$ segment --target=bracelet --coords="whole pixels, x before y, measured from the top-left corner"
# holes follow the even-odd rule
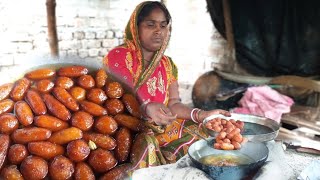
[[[191,111],[190,116],[192,121],[196,123],[198,123],[197,118],[198,117],[194,116],[195,111],[197,114],[197,111],[201,110],[197,108],[193,108]]]
[[[199,109],[196,113],[196,118],[198,123],[202,123],[200,121],[200,112],[203,110]]]

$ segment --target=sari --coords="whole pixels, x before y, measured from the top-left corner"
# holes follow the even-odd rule
[[[137,17],[143,6],[151,2],[147,1],[138,5],[131,16],[129,21],[126,27],[125,34],[124,44],[112,49],[104,59],[104,63],[107,67],[107,71],[117,79],[135,92],[136,97],[143,103],[154,102],[162,103],[166,106],[168,103],[169,93],[168,89],[171,83],[178,81],[178,71],[176,66],[170,57],[163,55],[170,38],[171,22],[167,27],[169,32],[165,38],[164,42],[158,51],[156,51],[148,67],[144,64],[142,51],[140,45],[138,34]],[[165,127],[163,132],[159,133],[149,129],[145,132],[143,132],[136,136],[133,146],[133,148],[139,148],[140,151],[131,158],[131,162],[133,165],[133,170],[141,168],[156,166],[175,162],[186,154],[189,146],[195,141],[198,140],[197,137],[186,131],[181,125],[186,126],[190,129],[205,135],[201,129],[202,125],[200,124],[195,124],[192,120],[177,119],[178,123],[173,123]],[[135,146],[135,144],[140,144]]]

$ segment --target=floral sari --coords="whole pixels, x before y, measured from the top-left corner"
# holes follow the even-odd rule
[[[117,79],[124,83],[125,85],[134,90],[138,99],[144,103],[151,102],[158,102],[167,105],[169,94],[168,88],[172,82],[176,82],[178,75],[177,68],[171,59],[163,54],[167,46],[171,34],[169,33],[160,49],[156,52],[149,66],[144,65],[143,56],[140,46],[138,34],[137,20],[138,14],[144,5],[150,2],[143,2],[137,6],[130,19],[126,27],[124,44],[111,50],[105,58],[104,62],[109,72]],[[186,154],[189,146],[198,139],[183,129],[180,124],[186,126],[198,132],[202,124],[195,124],[192,120],[177,119],[178,123],[173,123],[165,127],[165,131],[161,133],[152,131],[151,129],[138,135],[135,140],[135,143],[139,141],[139,149],[142,149],[135,157],[130,159],[133,164],[133,169],[137,169],[141,168],[161,165],[175,162]],[[171,28],[171,23],[170,22],[167,28]]]

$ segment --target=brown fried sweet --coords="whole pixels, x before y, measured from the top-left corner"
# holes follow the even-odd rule
[[[1,143],[0,150],[0,170],[1,170],[3,166],[7,156],[7,154],[9,147],[10,139],[9,135],[1,134],[0,135],[0,145]]]
[[[88,113],[84,111],[78,111],[74,113],[71,118],[71,125],[80,129],[83,131],[87,131],[91,129],[94,123],[94,121],[93,116]]]
[[[13,101],[18,101],[23,99],[25,95],[31,84],[31,81],[29,79],[25,78],[20,78],[22,79],[17,80],[14,84],[13,88],[10,93],[10,96]]]
[[[41,69],[37,69],[29,72],[25,74],[25,77],[32,80],[37,80],[46,79],[50,78],[54,76],[56,72],[54,69],[48,68],[39,68]]]
[[[128,128],[132,130],[138,132],[136,131],[140,131],[143,130],[144,126],[143,121],[135,117],[129,115],[123,114],[117,114],[114,118],[118,124]]]
[[[36,155],[47,160],[51,159],[59,155],[63,155],[65,151],[63,146],[46,141],[38,141],[36,142],[32,142],[28,143],[28,149],[31,154]]]
[[[74,82],[71,78],[63,76],[60,76],[56,78],[55,83],[55,87],[61,87],[68,90],[68,88],[69,90],[72,86],[73,88]]]
[[[59,87],[55,87],[54,89],[53,87],[52,93],[63,105],[72,111],[77,111],[79,110],[79,106],[75,99],[72,97],[66,89]]]
[[[83,87],[85,89],[89,89],[94,87],[95,86],[95,82],[94,78],[90,75],[83,75],[79,77],[77,82],[79,86]]]
[[[106,173],[99,178],[99,180],[121,180],[125,178],[125,177],[129,175],[126,173],[131,169],[132,165],[128,163],[124,163],[126,164],[122,164],[118,166],[117,166]]]
[[[41,93],[47,93],[51,91],[54,86],[54,84],[51,80],[47,79],[42,79],[44,80],[37,81],[35,84],[35,88]]]
[[[43,115],[34,117],[34,125],[51,130],[53,132],[68,128],[69,126],[69,124],[65,121],[63,121],[53,116],[49,115],[45,114],[47,115]]]
[[[216,149],[229,150],[237,150],[241,148],[241,144],[245,143],[246,139],[241,134],[242,129],[243,130],[244,126],[244,122],[239,120],[230,119],[228,120],[223,118],[217,117],[207,122],[205,125],[206,128],[213,131],[218,132],[218,134],[215,139],[215,144],[214,142],[213,147]]]
[[[94,116],[102,116],[107,114],[107,110],[101,106],[95,103],[88,101],[84,100],[79,102],[81,109],[85,111]]]
[[[122,97],[122,101],[124,104],[128,112],[133,116],[139,118],[141,118],[140,104],[139,103],[136,99],[132,94],[125,93]]]
[[[97,149],[92,151],[91,152],[88,159],[88,162],[91,167],[92,167],[95,172],[102,173],[107,171],[113,168],[117,165],[117,160],[116,160],[111,152],[107,150],[104,150],[100,148]]]
[[[108,97],[111,98],[119,98],[123,95],[124,91],[124,90],[121,84],[117,82],[110,82],[110,83],[106,85],[106,90],[105,90]]]
[[[49,94],[43,94],[43,99],[49,111],[56,117],[62,120],[67,121],[71,118],[71,114],[69,110],[59,101],[56,98]]]
[[[87,142],[92,141],[96,144],[96,146],[101,148],[104,149],[109,150],[113,150],[117,145],[117,144],[114,138],[108,135],[103,134],[99,133],[91,132],[84,132],[83,137],[83,139],[87,141]]]
[[[4,167],[1,172],[0,176],[2,180],[24,180],[23,176],[22,175],[18,169],[19,168],[15,165],[9,165],[11,166]]]
[[[9,97],[11,90],[13,89],[14,83],[7,83],[0,86],[0,101]]]
[[[99,69],[96,73],[95,77],[96,87],[99,88],[103,88],[101,87],[105,86],[108,76],[105,70],[101,69]]]
[[[34,90],[28,90],[26,94],[26,102],[27,102],[34,113],[36,115],[42,115],[47,113],[47,108],[43,100],[38,92]]]
[[[71,160],[75,162],[79,162],[85,160],[88,156],[90,154],[90,150],[89,146],[86,141],[79,139],[80,140],[75,140],[68,143],[66,150],[67,150],[67,155]]]
[[[72,96],[72,97],[78,101],[81,101],[85,99],[86,97],[86,90],[84,88],[77,86],[72,87],[69,91],[69,92]]]
[[[58,155],[60,156],[56,156],[49,165],[49,175],[52,180],[70,179],[72,176],[74,172],[74,167],[73,163],[69,159],[62,155]]]
[[[19,123],[19,122],[15,115],[11,113],[4,113],[6,114],[1,114],[0,117],[0,133],[3,134],[11,134],[14,130],[18,129]]]
[[[108,99],[105,104],[105,108],[107,109],[108,113],[114,116],[114,115],[123,113],[124,111],[124,106],[122,102],[123,101],[121,101],[118,99]]]
[[[59,69],[58,69],[57,73],[59,76],[74,77],[78,77],[82,75],[84,75],[88,73],[88,69],[84,66],[75,65],[73,66],[68,66],[62,67]]]
[[[94,89],[90,89],[87,93],[87,96],[86,94],[87,100],[88,100],[97,104],[101,105],[107,100],[107,96],[103,90],[99,88],[92,88]]]
[[[106,116],[102,116],[95,121],[95,125],[94,126],[97,131],[103,134],[106,134],[111,135],[118,129],[118,125],[117,123],[111,116],[105,115]]]
[[[13,142],[23,144],[29,143],[30,142],[47,140],[51,135],[51,131],[47,129],[43,128],[35,127],[26,127],[24,128],[17,129],[12,133],[11,137],[13,141]]]
[[[123,162],[127,160],[127,158],[128,158],[132,143],[132,138],[133,140],[130,130],[127,128],[123,127],[117,131],[115,137],[117,144],[117,145],[114,151],[115,152],[115,156],[119,162]]]
[[[37,156],[30,155],[23,160],[20,167],[20,171],[23,176],[25,179],[29,179],[38,180],[43,179],[47,176],[48,172],[48,166],[47,161],[44,160],[44,159]]]
[[[8,159],[10,163],[16,165],[20,165],[20,164],[29,154],[29,153],[26,146],[22,144],[15,144],[11,145],[8,151]]]
[[[53,143],[60,144],[60,145],[69,143],[70,142],[74,140],[81,139],[83,135],[82,131],[79,129],[75,127],[69,127],[71,128],[64,129],[53,133],[49,139],[47,140]]]
[[[139,133],[135,138],[134,143],[133,141],[132,147],[130,153],[130,162],[133,164],[137,164],[139,161],[142,154],[143,153],[144,153],[141,149],[142,146],[145,141],[145,139],[146,133]]]
[[[80,162],[78,163],[77,163],[75,167],[74,178],[76,180],[95,180],[95,176],[90,166],[85,162]]]
[[[19,101],[15,103],[14,108],[14,113],[19,121],[19,123],[23,125],[23,126],[27,126],[31,124],[32,124],[34,116],[32,111],[29,105],[24,101]]]
[[[0,103],[0,115],[4,113],[8,113],[12,112],[12,111],[14,108],[14,103],[15,105],[14,101],[13,101],[10,99],[3,99],[5,100],[1,100]]]

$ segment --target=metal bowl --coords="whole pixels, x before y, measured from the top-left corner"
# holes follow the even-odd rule
[[[273,140],[277,137],[281,125],[277,122],[268,118],[263,117],[259,116],[243,114],[231,113],[231,117],[226,117],[222,115],[212,115],[204,119],[203,123],[205,131],[210,135],[210,136],[215,137],[218,133],[205,127],[206,123],[218,117],[223,118],[227,120],[233,119],[238,120],[240,120],[244,122],[244,128],[242,132],[241,133],[244,137],[248,138],[249,141],[260,142],[265,142]]]
[[[52,67],[53,69],[57,69],[60,67],[69,65],[81,65],[85,66],[90,70],[96,70],[100,68],[104,68],[103,63],[102,61],[95,60],[89,61],[91,60],[85,60],[78,58],[63,58],[59,59],[53,58],[42,58],[36,57],[33,59],[28,60],[13,66],[0,67],[0,85],[4,84],[5,83],[13,82],[22,77],[28,72],[43,67]]]
[[[215,149],[211,146],[204,140],[199,140],[194,143],[189,147],[188,152],[189,157],[197,168],[207,173],[211,178],[219,180],[226,180],[230,179],[234,180],[241,179],[253,176],[262,165],[264,164],[268,157],[269,151],[267,147],[264,143],[258,142],[248,142],[243,145],[240,150],[219,150]],[[229,155],[243,157],[247,157],[252,160],[246,164],[239,165],[233,166],[226,166],[208,165],[203,163],[200,159],[204,157],[211,155]],[[208,139],[213,143],[214,139]]]

